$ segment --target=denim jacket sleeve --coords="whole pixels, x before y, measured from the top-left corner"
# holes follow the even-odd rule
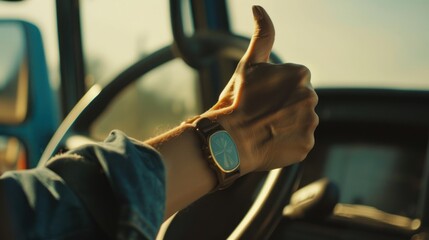
[[[112,192],[118,203],[117,239],[154,239],[162,222],[165,208],[165,171],[160,155],[149,146],[128,137],[120,131],[113,131],[104,142],[92,145],[87,145],[64,154],[56,158],[78,157],[87,161],[98,161],[110,185]],[[13,224],[20,228],[20,233],[24,232],[24,239],[69,239],[86,236],[81,239],[89,239],[97,235],[97,228],[76,195],[58,175],[46,168],[39,168],[31,170],[10,172],[3,175],[0,181],[1,185],[6,185],[6,203],[11,206],[9,213],[14,220]],[[19,203],[13,199],[20,199]]]

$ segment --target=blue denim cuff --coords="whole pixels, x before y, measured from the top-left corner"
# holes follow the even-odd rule
[[[161,157],[157,151],[147,145],[128,137],[120,131],[114,130],[104,142],[90,147],[87,146],[72,152],[87,158],[92,158],[98,161],[103,169],[115,195],[119,204],[119,215],[117,237],[120,239],[141,239],[137,236],[142,235],[150,240],[155,238],[164,218],[166,192],[165,194],[165,170]]]

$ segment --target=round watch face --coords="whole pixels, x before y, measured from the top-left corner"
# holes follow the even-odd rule
[[[230,135],[226,131],[222,130],[215,133],[210,136],[209,141],[209,146],[210,150],[215,162],[223,171],[228,172],[235,171],[233,170],[237,169],[240,163],[237,148],[233,140]]]

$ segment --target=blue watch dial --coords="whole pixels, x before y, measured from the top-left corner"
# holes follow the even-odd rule
[[[224,130],[213,133],[209,139],[209,147],[216,164],[225,172],[229,172],[233,171],[238,168],[239,164],[240,164],[238,152],[237,148],[231,136]]]

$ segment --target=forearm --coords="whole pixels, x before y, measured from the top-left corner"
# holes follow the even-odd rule
[[[209,167],[206,159],[204,159],[201,150],[199,140],[192,126],[187,124],[175,128],[160,136],[146,141],[146,143],[152,146],[161,153],[166,170],[166,208],[165,219],[188,205],[214,189],[216,185],[216,176]]]
[[[202,145],[202,141],[198,135],[193,124],[187,123],[179,126],[157,137],[150,139],[145,142],[159,151],[162,156],[164,164],[166,168],[166,210],[165,219],[216,188],[219,182],[214,171],[210,166],[207,157],[203,154]],[[240,132],[243,132],[237,121],[237,116],[231,111],[211,111],[209,110],[200,116],[193,118],[193,122],[200,118],[208,118],[217,121],[232,137],[236,145],[238,152],[240,161],[239,174],[242,176],[252,171],[254,167],[249,160],[248,149],[243,143],[248,142],[240,140]]]

